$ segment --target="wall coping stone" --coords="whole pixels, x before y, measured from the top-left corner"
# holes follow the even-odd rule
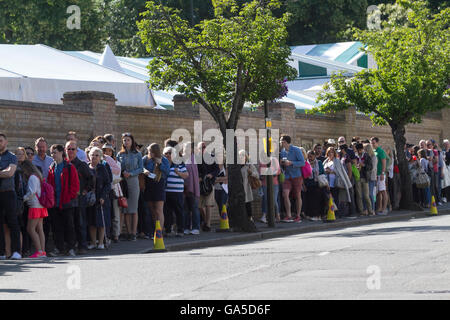
[[[55,104],[39,103],[22,101],[10,100],[4,100],[0,99],[0,108],[9,108],[13,107],[30,110],[40,111],[44,110],[53,112],[58,111],[60,112],[79,113],[89,114],[92,115],[92,106],[73,105]]]
[[[83,100],[98,100],[117,101],[117,100],[114,95],[114,94],[108,92],[92,91],[75,91],[73,92],[65,92],[62,99],[61,100],[65,102],[66,101]]]

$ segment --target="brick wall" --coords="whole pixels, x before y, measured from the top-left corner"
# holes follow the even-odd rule
[[[67,132],[73,130],[78,133],[81,147],[85,147],[94,136],[112,132],[118,138],[122,132],[131,132],[135,137],[137,142],[146,146],[154,142],[162,144],[176,128],[186,128],[193,135],[194,121],[202,120],[202,131],[218,127],[205,109],[194,105],[183,96],[174,96],[174,110],[159,110],[143,107],[116,106],[114,95],[109,93],[91,92],[73,92],[64,94],[62,105],[45,104],[0,100],[0,130],[8,136],[10,151],[19,146],[34,145],[34,140],[43,135],[50,144],[63,143]],[[344,135],[349,141],[354,134],[366,139],[374,135],[380,138],[383,145],[393,145],[393,139],[389,127],[374,127],[367,117],[357,114],[354,109],[333,115],[308,115],[296,113],[294,105],[287,103],[273,103],[268,106],[274,129],[279,129],[280,133],[292,135],[294,144],[309,148],[315,143]],[[421,124],[407,126],[407,141],[416,144],[421,139],[433,138],[440,142],[445,138],[450,138],[450,130],[448,124],[450,120],[450,109],[428,115]],[[239,128],[243,129],[254,128],[258,130],[264,128],[264,116],[262,108],[255,111],[244,111],[239,120]],[[255,203],[255,217],[259,218],[259,204]],[[217,219],[217,212],[212,215]]]

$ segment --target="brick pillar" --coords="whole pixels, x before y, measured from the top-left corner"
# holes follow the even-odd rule
[[[276,118],[280,118],[280,123],[279,130],[280,136],[286,134],[290,136],[293,140],[295,140],[296,134],[295,134],[297,129],[295,126],[295,109],[296,111],[295,105],[291,103],[281,102],[273,102],[268,104],[269,117]],[[291,142],[296,145],[300,145],[300,141],[295,141]]]
[[[352,107],[344,111],[345,122],[346,122],[344,127],[342,128],[343,134],[345,137],[348,144],[350,144],[353,137],[358,135],[356,131],[356,108]]]
[[[92,120],[91,125],[93,137],[106,134],[107,133],[115,133],[116,121],[116,107],[115,103],[116,101],[114,94],[105,92],[91,91],[78,91],[76,92],[66,92],[62,99],[64,105],[69,106],[73,105],[89,107],[92,111]]]

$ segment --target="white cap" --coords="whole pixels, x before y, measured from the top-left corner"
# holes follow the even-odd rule
[[[335,140],[333,139],[328,139],[327,143],[330,144],[336,144]]]

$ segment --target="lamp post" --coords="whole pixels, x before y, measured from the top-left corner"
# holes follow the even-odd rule
[[[266,135],[266,150],[269,161],[267,168],[268,175],[266,175],[266,185],[267,217],[268,226],[272,228],[275,227],[274,201],[273,192],[273,176],[271,173],[271,149],[272,145],[271,140],[271,129],[272,125],[271,120],[268,115],[267,99],[265,99],[264,102],[265,121]]]

